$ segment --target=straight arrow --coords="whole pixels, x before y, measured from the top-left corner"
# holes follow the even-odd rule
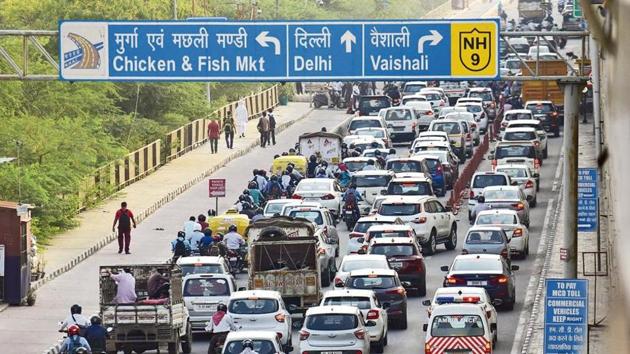
[[[356,42],[356,38],[354,34],[348,30],[341,36],[341,41],[340,39],[341,44],[345,44],[345,52],[347,53],[351,53],[352,51],[352,44]]]
[[[424,51],[424,46],[425,42],[431,41],[429,46],[434,46],[440,43],[443,38],[443,37],[438,31],[434,30],[430,30],[431,34],[429,35],[422,36],[418,41],[418,53],[423,55]]]
[[[255,38],[259,45],[264,48],[268,47],[270,43],[274,45],[274,54],[276,55],[280,55],[281,48],[280,46],[280,42],[278,38],[272,36],[268,36],[269,32],[267,31],[263,31]]]

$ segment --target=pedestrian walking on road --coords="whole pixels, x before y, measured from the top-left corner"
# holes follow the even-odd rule
[[[115,214],[115,216],[112,228],[112,232],[115,232],[116,225],[118,224],[118,242],[119,248],[118,252],[119,254],[123,252],[123,246],[126,254],[130,254],[131,226],[136,229],[136,222],[133,214],[131,210],[127,209],[127,203],[122,201],[121,207]]]
[[[232,116],[232,112],[228,111],[226,116],[223,121],[223,130],[225,134],[225,138],[226,144],[228,149],[233,149],[233,143],[235,131],[234,120]]]
[[[303,86],[302,82],[296,82],[295,85],[296,93],[297,95],[301,95],[304,94]]]
[[[267,112],[263,111],[258,123],[257,128],[260,134],[261,147],[265,147],[268,143],[268,138],[269,134],[270,124],[269,120],[267,116]]]
[[[210,145],[211,151],[212,154],[216,154],[218,151],[218,141],[220,137],[220,128],[218,119],[212,119],[208,125],[207,130],[207,134]]]
[[[269,138],[270,142],[274,145],[276,145],[275,131],[276,127],[276,120],[275,116],[273,112],[273,108],[269,108],[267,112],[267,114],[269,121]]]
[[[248,119],[249,115],[244,100],[240,100],[238,103],[235,114],[237,132],[239,137],[245,137],[246,128],[247,128]]]

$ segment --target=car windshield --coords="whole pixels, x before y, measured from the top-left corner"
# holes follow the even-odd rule
[[[528,177],[526,169],[522,168],[497,168],[497,171],[505,173],[509,176],[513,178],[524,178]]]
[[[456,259],[451,267],[450,271],[492,271],[502,273],[502,265],[499,259],[492,258],[494,259],[480,258],[468,258],[466,259]]]
[[[387,204],[383,203],[379,209],[379,214],[382,215],[389,216],[408,215],[412,215],[420,213],[420,204]]]
[[[404,86],[404,88],[403,92],[408,93],[415,93],[419,92],[422,88],[426,87],[426,85],[416,84],[408,84]]]
[[[432,195],[430,182],[417,181],[413,182],[406,182],[393,181],[388,185],[387,190],[387,195]]]
[[[474,98],[480,98],[484,101],[492,101],[493,99],[491,92],[485,91],[480,91],[482,92],[477,91],[473,91],[469,93],[469,97]]]
[[[484,190],[483,194],[486,202],[493,200],[519,200],[519,194],[517,190],[511,189],[500,189],[502,190],[496,189],[498,190]]]
[[[279,213],[281,212],[283,207],[286,204],[280,203],[267,203],[266,207],[265,208],[265,213],[268,214],[274,214]]]
[[[288,216],[293,217],[305,218],[314,223],[317,225],[321,225],[323,224],[323,220],[322,213],[319,211],[312,210],[308,211],[297,210],[293,210],[291,211],[290,211]]]
[[[395,160],[393,161],[391,160],[387,162],[386,167],[387,170],[390,170],[396,173],[411,172],[423,172],[422,170],[421,161],[403,160]]]
[[[369,228],[370,227],[375,225],[388,224],[392,222],[374,221],[364,221],[362,222],[358,222],[356,223],[354,229],[353,227],[353,232],[360,233],[366,233]]]
[[[482,111],[482,107],[478,105],[468,105],[466,106],[467,112],[472,113],[478,113]]]
[[[354,120],[350,123],[349,130],[352,131],[361,128],[376,128],[381,127],[381,125],[379,121],[375,119],[370,119],[366,120],[364,119],[360,119],[358,120]]]
[[[271,341],[267,340],[259,340],[255,339],[252,340],[254,351],[259,354],[273,354],[277,353],[276,349]],[[243,351],[242,340],[237,340],[235,341],[231,341],[226,344],[223,354],[241,354]]]
[[[441,168],[441,163],[439,159],[425,159],[425,161],[428,167],[430,172],[433,173],[437,171],[440,166]]]
[[[506,62],[506,67],[509,69],[519,69],[521,68],[521,64],[520,61],[516,60],[510,60]]]
[[[383,130],[377,129],[366,129],[360,128],[362,129],[357,129],[355,132],[356,135],[363,136],[371,136],[377,138],[384,138],[385,134]]]
[[[410,237],[410,235],[411,231],[405,230],[400,230],[392,231],[394,230],[390,231],[369,231],[368,235],[370,239],[379,238],[384,238],[403,237]]]
[[[529,113],[510,113],[505,115],[504,119],[508,121],[512,120],[531,119],[532,119],[532,115]]]
[[[461,128],[459,123],[457,122],[437,122],[433,124],[432,129],[434,131],[442,131],[447,133],[448,134],[460,134],[461,132]]]
[[[416,251],[413,245],[405,245],[383,244],[376,244],[371,247],[369,254],[385,255],[386,257],[407,256],[415,255]]]
[[[496,175],[493,174],[489,175],[476,175],[473,181],[472,188],[484,188],[489,186],[508,185],[508,183],[505,176],[501,175]]]
[[[425,99],[427,98],[418,96],[416,97],[411,97],[403,98],[403,102],[402,100],[403,105],[410,102],[423,102],[427,100]]]
[[[360,269],[386,269],[389,267],[386,262],[384,262],[381,260],[372,260],[358,259],[354,260],[344,261],[340,271],[349,272],[354,271]]]
[[[322,182],[317,182],[301,183],[300,182],[296,188],[296,192],[317,192],[330,191],[330,183],[329,181],[326,181]]]
[[[199,264],[192,264],[180,265],[182,272],[182,277],[191,274],[215,274],[224,272],[222,268],[219,264],[205,264],[201,263]]]
[[[420,146],[416,146],[414,149],[415,152],[424,151],[448,151],[449,149],[448,147],[439,145],[418,145]]]
[[[363,289],[387,289],[392,288],[398,286],[396,280],[393,276],[352,276],[349,281],[348,284],[350,288]]]
[[[360,100],[360,108],[361,110],[372,111],[377,111],[383,108],[386,108],[390,106],[389,101],[386,97],[382,97],[384,98],[378,98],[364,99]]]
[[[537,134],[534,132],[519,132],[509,131],[504,134],[504,140],[508,141],[513,140],[511,141],[522,140],[533,140],[537,138]]]
[[[354,183],[357,187],[361,188],[380,187],[386,187],[391,179],[391,175],[364,175],[362,176],[353,176],[351,180],[351,184]]]
[[[229,296],[230,292],[227,280],[222,278],[196,278],[186,280],[183,292],[183,297],[198,297],[221,296]]]
[[[327,305],[331,306],[335,305],[340,305],[353,306],[363,310],[371,309],[371,302],[369,297],[349,296],[333,296],[329,297],[326,297],[321,305]]]
[[[392,121],[392,120],[396,121],[401,120],[410,120],[414,119],[409,109],[389,109],[387,112],[385,119],[388,121]]]
[[[473,244],[500,244],[505,242],[504,238],[501,231],[495,230],[486,230],[482,231],[470,231],[467,236],[466,243]]]
[[[367,163],[367,159],[366,161],[360,161],[344,162],[346,166],[350,172],[354,172],[359,171],[363,169]]]
[[[328,313],[324,314],[310,315],[306,318],[305,326],[307,329],[319,331],[333,331],[348,330],[356,328],[358,325],[358,318],[356,315],[348,314],[337,314]]]
[[[441,98],[441,96],[439,94],[435,93],[423,93],[423,94],[427,99],[428,100],[433,101],[440,100]]]
[[[361,151],[365,150],[369,148],[384,148],[386,147],[382,144],[383,143],[378,141],[362,142],[358,141],[360,142],[355,142],[351,144],[351,148],[352,147],[356,149],[360,149]]]
[[[436,337],[462,337],[483,336],[485,332],[483,322],[480,316],[474,315],[443,315],[434,317],[432,324],[431,329],[431,336]]]
[[[508,225],[517,224],[517,219],[515,215],[505,214],[483,214],[478,216],[476,220],[476,224],[483,225],[490,225],[492,224],[497,225]]]
[[[532,146],[524,145],[503,145],[505,146],[500,146],[496,148],[495,155],[495,159],[498,159],[510,157],[518,157],[535,158],[535,152]]]
[[[228,309],[229,313],[238,314],[264,314],[273,313],[277,311],[279,307],[277,299],[262,299],[253,297],[246,299],[237,299],[230,301]]]
[[[552,105],[547,103],[548,104],[528,104],[525,108],[530,110],[534,113],[547,113],[552,112]]]
[[[529,49],[530,46],[527,44],[511,44],[514,49],[517,53],[528,53]]]

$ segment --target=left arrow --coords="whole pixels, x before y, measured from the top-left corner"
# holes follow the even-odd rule
[[[351,53],[352,51],[352,44],[356,42],[356,38],[354,34],[348,30],[341,36],[341,44],[345,44],[345,52],[347,53]]]
[[[274,45],[274,54],[276,55],[280,55],[281,50],[280,43],[279,39],[275,37],[271,36],[268,36],[269,32],[267,31],[262,31],[256,38],[256,40],[260,46],[265,48],[269,46],[270,43]]]

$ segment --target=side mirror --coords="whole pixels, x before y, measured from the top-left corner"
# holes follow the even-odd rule
[[[440,267],[441,271],[446,272],[450,271],[449,270],[449,266],[442,266]]]
[[[245,287],[240,287],[239,286],[238,291],[245,291],[248,289]]]
[[[422,305],[426,306],[430,306],[431,304],[431,300],[423,300],[422,303]]]
[[[478,196],[477,199],[478,203],[485,203],[485,198],[482,194],[481,196]]]
[[[512,271],[517,271],[521,268],[517,265],[512,265],[511,268]]]
[[[402,281],[401,284],[403,287],[408,288],[412,286],[412,283],[408,281]]]
[[[334,287],[335,286],[337,288],[342,288],[344,287],[344,283],[340,282],[342,283],[335,283]]]
[[[382,308],[385,309],[385,310],[390,308],[391,306],[391,304],[387,302],[386,302],[382,304]]]
[[[422,327],[424,332],[427,332],[428,326],[426,323],[422,325],[424,326]]]
[[[376,322],[372,320],[370,320],[366,322],[366,327],[371,327],[376,326]]]
[[[382,195],[387,195],[387,190],[381,190],[380,193]]]

